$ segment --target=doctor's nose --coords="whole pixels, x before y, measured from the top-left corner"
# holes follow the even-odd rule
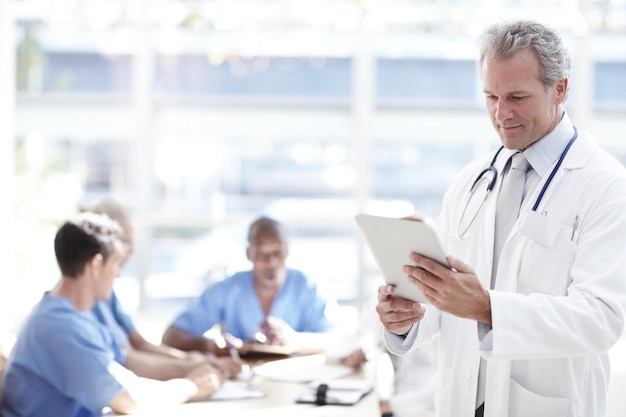
[[[504,102],[504,101],[500,100],[495,106],[494,117],[499,122],[504,122],[514,117],[514,112],[511,105]]]

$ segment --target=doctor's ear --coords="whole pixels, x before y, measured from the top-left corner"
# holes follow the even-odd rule
[[[556,95],[556,104],[559,105],[565,102],[568,94],[569,86],[569,81],[567,77],[556,82],[553,87],[555,91]]]

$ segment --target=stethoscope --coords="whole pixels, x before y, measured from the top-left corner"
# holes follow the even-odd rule
[[[497,182],[498,175],[498,171],[495,167],[495,163],[504,146],[501,146],[495,154],[487,168],[480,172],[473,183],[468,197],[459,220],[456,237],[458,239],[462,239],[470,228],[477,218],[491,192],[494,188]],[[578,136],[578,130],[574,126],[574,134],[565,147],[539,194],[532,208],[533,212],[537,210],[543,198],[545,193],[559,169],[564,159],[572,145]],[[487,184],[485,195],[474,214],[465,228],[461,229],[468,208],[478,188],[479,183],[486,181],[490,175],[491,177]]]

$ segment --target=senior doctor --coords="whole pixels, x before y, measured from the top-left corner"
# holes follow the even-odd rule
[[[598,146],[589,132],[575,128],[564,109],[569,83],[571,60],[558,33],[530,20],[492,25],[481,37],[479,66],[489,116],[501,140],[503,149],[469,165],[461,172],[445,196],[435,228],[448,254],[448,267],[414,253],[407,255],[406,277],[425,294],[431,306],[394,297],[391,285],[379,287],[377,311],[383,324],[388,348],[399,355],[439,337],[440,354],[437,411],[439,417],[567,417],[605,416],[610,370],[608,351],[619,339],[623,330],[626,287],[626,174],[623,166]],[[510,182],[522,172],[521,203],[509,196]],[[505,218],[513,213],[513,225],[508,229]]]

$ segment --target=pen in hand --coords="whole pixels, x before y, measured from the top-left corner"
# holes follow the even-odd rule
[[[238,375],[237,374],[237,379],[249,381],[248,382],[249,387],[252,387],[252,379],[253,373],[251,367],[247,364],[244,363],[241,359],[238,348],[232,340],[233,336],[227,334],[224,330],[224,326],[221,326],[222,333],[221,333],[224,343],[227,348],[232,359],[236,362],[241,364],[241,369]]]
[[[232,358],[233,359],[237,361],[241,361],[241,359],[238,350],[230,341],[226,340],[230,355]]]
[[[242,361],[241,360],[239,353],[237,348],[225,331],[225,328],[222,324],[220,327],[220,335],[222,339],[222,346],[227,348],[232,359],[238,362]]]

